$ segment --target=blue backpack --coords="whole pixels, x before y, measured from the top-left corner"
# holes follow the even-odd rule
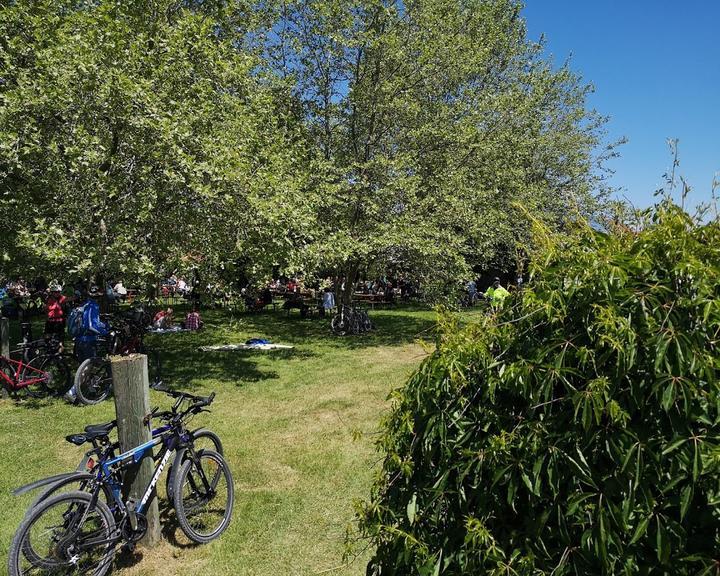
[[[67,326],[69,335],[74,338],[81,336],[84,332],[83,319],[85,309],[85,305],[74,308],[71,312],[68,319],[68,324]]]

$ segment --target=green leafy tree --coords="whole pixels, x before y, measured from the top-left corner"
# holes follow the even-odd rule
[[[205,276],[242,253],[263,245],[263,262],[278,258],[294,258],[293,247],[276,241],[277,235],[284,238],[288,218],[300,223],[315,213],[303,209],[302,192],[311,182],[312,159],[301,146],[302,126],[277,112],[277,93],[253,73],[258,61],[236,44],[242,22],[236,17],[234,36],[219,33],[226,21],[218,3],[147,2],[42,2],[18,1],[1,11],[0,76],[0,197],[3,269],[26,272],[30,269],[87,277],[98,272],[148,278],[185,262],[205,268]],[[281,213],[277,205],[279,199],[291,207]]]
[[[393,393],[394,403],[379,444],[385,459],[369,500],[358,507],[360,531],[376,546],[368,574],[516,574],[520,575],[621,574],[717,574],[720,545],[720,396],[717,336],[720,330],[720,228],[717,222],[701,224],[667,201],[633,225],[617,225],[605,233],[583,225],[571,235],[557,236],[545,230],[538,233],[529,286],[509,300],[501,314],[461,329],[454,320],[448,320],[439,346],[403,388]]]
[[[444,283],[474,266],[501,259],[528,235],[511,204],[518,201],[556,227],[562,225],[568,211],[593,211],[592,190],[597,189],[596,150],[604,120],[585,108],[588,89],[566,66],[556,71],[541,55],[542,46],[528,42],[518,0],[444,0],[399,2],[380,0],[297,0],[279,2],[274,23],[265,40],[272,73],[293,86],[311,137],[327,163],[329,182],[318,216],[317,242],[307,241],[308,249],[334,265],[352,282],[362,269],[400,257],[414,264],[418,274],[430,273]]]

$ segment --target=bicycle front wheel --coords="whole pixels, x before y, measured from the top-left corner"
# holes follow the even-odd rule
[[[103,502],[97,501],[93,506],[91,494],[78,491],[59,494],[46,500],[25,517],[12,540],[8,558],[8,571],[10,576],[71,575],[82,575],[103,576],[111,567],[115,551],[114,541],[115,523],[110,510]]]
[[[203,428],[199,428],[189,433],[192,439],[193,448],[196,453],[202,450],[211,450],[223,456],[224,452],[222,443],[218,435],[211,431]],[[177,452],[172,464],[169,465],[166,480],[166,494],[169,501],[173,501],[175,481],[182,469],[182,464],[188,457],[188,449],[182,449]]]
[[[196,454],[196,458],[188,458],[182,465],[174,486],[174,507],[181,528],[188,538],[198,543],[207,543],[219,537],[229,524],[234,503],[234,489],[232,477],[228,465],[221,455],[211,450],[202,450]]]
[[[337,314],[332,318],[331,323],[331,329],[334,334],[341,336],[343,336],[347,334],[349,328],[347,320],[341,314]]]
[[[112,388],[112,377],[110,361],[104,358],[89,358],[82,363],[76,372],[74,388],[78,399],[82,404],[89,405],[96,404],[106,399],[109,395]]]

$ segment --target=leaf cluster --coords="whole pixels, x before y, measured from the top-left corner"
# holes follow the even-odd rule
[[[609,574],[716,574],[720,541],[720,390],[718,386],[718,336],[720,332],[720,229],[717,223],[700,224],[666,201],[648,213],[638,228],[617,227],[610,232],[581,227],[563,238],[544,232],[533,257],[531,283],[498,315],[461,329],[454,318],[445,318],[439,348],[393,397],[394,404],[379,445],[385,459],[369,500],[358,505],[359,531],[376,546],[368,574]]]

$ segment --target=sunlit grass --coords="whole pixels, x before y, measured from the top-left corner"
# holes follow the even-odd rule
[[[434,313],[423,310],[398,309],[371,313],[379,329],[367,336],[336,338],[329,333],[329,319],[302,320],[279,311],[233,318],[221,313],[205,313],[206,328],[202,332],[148,337],[148,345],[162,351],[164,376],[170,385],[200,393],[217,392],[212,414],[199,415],[191,425],[209,427],[221,436],[234,478],[236,494],[235,510],[230,529],[218,540],[206,546],[189,546],[167,509],[163,513],[165,539],[157,549],[142,551],[120,563],[120,573],[197,575],[240,574],[256,575],[363,574],[365,555],[346,566],[343,559],[345,529],[352,520],[352,501],[367,495],[377,458],[372,442],[390,390],[400,385],[425,354],[415,339],[433,340]],[[0,549],[3,574],[9,543],[33,495],[15,499],[9,490],[35,479],[75,468],[83,451],[63,441],[64,435],[81,431],[85,425],[114,418],[113,400],[94,407],[79,408],[54,399],[35,402],[0,401]],[[289,352],[198,352],[199,345],[241,342],[253,336],[296,346]],[[151,403],[170,406],[168,397],[152,391]]]

